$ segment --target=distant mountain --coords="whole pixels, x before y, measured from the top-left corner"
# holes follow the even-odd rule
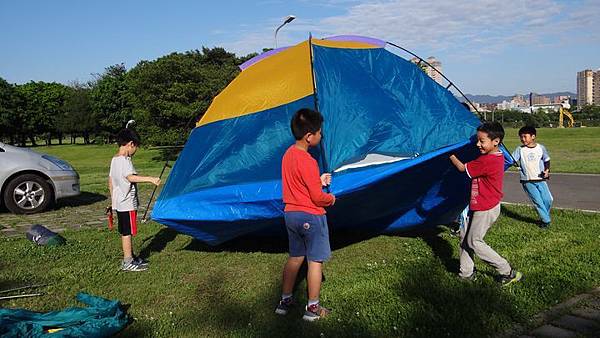
[[[509,101],[514,95],[509,96],[497,95],[499,96],[483,95],[465,94],[471,101],[479,103],[499,103],[503,101]],[[571,92],[556,92],[552,93],[548,93],[542,94],[536,93],[537,95],[546,96],[552,99],[553,97],[558,96],[569,96],[573,98],[576,97],[576,94]],[[521,94],[524,98],[528,99],[529,93]],[[463,102],[462,97],[459,97],[459,100]]]

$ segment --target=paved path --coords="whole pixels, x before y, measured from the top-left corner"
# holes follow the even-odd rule
[[[600,213],[600,175],[588,174],[567,174],[553,173],[548,183],[554,199],[553,207],[599,211]],[[507,171],[504,177],[504,202],[530,204],[530,201],[519,182],[519,175],[517,172]]]
[[[501,338],[509,337],[519,337],[523,338],[528,337],[544,338],[567,337],[600,337],[600,287],[586,293],[578,295],[535,316],[531,320],[532,328],[528,329],[520,325],[511,328],[497,337]]]

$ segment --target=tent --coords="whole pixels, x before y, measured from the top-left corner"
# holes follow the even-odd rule
[[[480,121],[460,103],[451,92],[431,79],[416,65],[393,53],[386,42],[377,39],[353,36],[341,36],[325,39],[312,38],[293,46],[267,52],[243,64],[241,73],[215,98],[192,132],[169,176],[152,212],[153,220],[213,245],[244,235],[285,234],[281,182],[281,160],[285,151],[294,141],[290,131],[290,118],[300,108],[317,109],[324,117],[322,145],[312,152],[322,171],[334,173],[331,191],[337,198],[336,204],[327,211],[331,231],[397,232],[412,228],[450,222],[468,203],[469,179],[453,167],[448,159],[449,153],[459,153],[464,161],[478,156],[471,139]]]

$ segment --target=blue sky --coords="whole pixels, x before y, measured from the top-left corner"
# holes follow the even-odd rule
[[[219,46],[241,55],[272,47],[274,30],[286,15],[293,14],[298,17],[278,33],[278,45],[292,44],[305,40],[310,32],[316,37],[344,34],[357,34],[375,37],[401,45],[423,57],[434,56],[443,63],[443,72],[465,92],[475,94],[510,95],[515,93],[569,91],[576,91],[576,72],[587,68],[600,69],[600,0],[561,1],[557,0],[464,0],[442,1],[427,0],[377,1],[327,0],[317,1],[157,1],[151,0],[53,1],[0,1],[0,76],[13,84],[31,81],[54,81],[67,84],[75,80],[82,82],[92,79],[92,73],[100,73],[108,66],[123,62],[129,69],[142,60],[152,60],[172,52]]]

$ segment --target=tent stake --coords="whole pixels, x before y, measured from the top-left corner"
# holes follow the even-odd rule
[[[40,296],[44,294],[45,293],[37,293],[33,294],[26,294],[20,295],[8,296],[0,297],[0,300],[6,300],[11,299],[24,298]]]

